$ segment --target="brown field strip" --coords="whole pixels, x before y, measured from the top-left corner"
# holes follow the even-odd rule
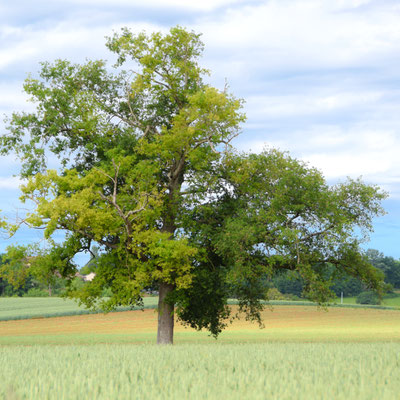
[[[257,324],[249,322],[243,319],[234,321],[222,334],[221,338],[230,337],[242,340],[247,337],[254,338],[258,340],[300,340],[304,341],[327,340],[345,340],[400,341],[400,311],[390,310],[337,308],[330,308],[327,312],[316,307],[298,306],[275,306],[272,312],[267,308],[263,313],[265,328],[260,330]],[[157,313],[152,309],[142,311],[131,311],[105,314],[97,314],[21,320],[5,321],[0,322],[0,337],[22,337],[68,335],[123,335],[148,334],[156,332],[157,324]],[[194,330],[183,326],[177,321],[176,330],[178,336],[188,334],[193,336]]]

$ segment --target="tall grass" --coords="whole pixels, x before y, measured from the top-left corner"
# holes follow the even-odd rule
[[[399,398],[400,388],[400,344],[393,343],[379,344],[320,344],[267,343],[263,344],[232,344],[182,345],[171,347],[158,347],[150,345],[124,345],[0,347],[1,376],[0,398],[9,399],[179,399],[277,399],[281,400],[290,399],[337,399],[390,400]]]

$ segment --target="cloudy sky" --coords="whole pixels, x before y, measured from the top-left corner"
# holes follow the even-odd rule
[[[330,183],[342,181],[347,177],[362,177],[366,182],[378,185],[391,194],[384,204],[388,215],[376,220],[374,233],[368,246],[400,259],[398,240],[400,221],[400,5],[398,0],[205,0],[198,1],[182,0],[64,0],[10,1],[0,0],[0,115],[9,114],[13,111],[31,109],[32,105],[26,102],[21,86],[28,73],[36,74],[40,62],[63,58],[78,62],[88,59],[114,59],[104,46],[105,38],[125,25],[135,31],[165,31],[178,24],[201,33],[206,47],[202,64],[212,71],[211,84],[222,89],[226,78],[234,95],[245,99],[248,121],[243,127],[243,133],[236,141],[236,147],[245,150],[259,151],[266,147],[276,147],[308,162],[322,171]],[[18,202],[18,179],[14,177],[19,167],[13,156],[0,157],[0,207],[6,215],[12,216],[23,211]],[[38,233],[24,230],[11,240],[0,239],[0,252],[11,242],[25,243],[37,239]],[[4,132],[4,124],[0,122],[0,132]]]

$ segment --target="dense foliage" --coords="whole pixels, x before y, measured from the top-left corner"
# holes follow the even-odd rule
[[[400,288],[400,260],[397,260],[392,257],[383,255],[383,253],[373,249],[369,249],[365,252],[365,256],[372,265],[384,273],[384,281],[389,285],[388,289],[392,288],[396,289]],[[366,291],[366,287],[359,278],[344,275],[333,278],[331,289],[338,296],[340,296],[342,292],[344,296],[357,296],[361,293]],[[299,275],[291,272],[284,271],[273,278],[273,285],[283,294],[292,294],[297,296],[301,296],[303,291],[303,281]],[[374,301],[378,302],[379,300],[375,294]]]
[[[364,291],[360,293],[359,293],[356,299],[356,302],[360,304],[376,305],[380,304],[380,300],[378,296],[374,292],[370,291]]]
[[[119,57],[114,72],[110,72],[104,61],[90,61],[80,66],[64,60],[43,64],[38,79],[29,78],[23,87],[36,105],[36,111],[29,113],[14,113],[8,122],[8,132],[0,138],[1,153],[16,152],[22,164],[21,175],[29,181],[22,188],[22,200],[34,206],[21,223],[41,229],[53,248],[47,253],[39,253],[33,258],[32,265],[44,279],[51,279],[55,273],[72,281],[78,268],[73,261],[74,254],[91,249],[92,243],[99,246],[95,280],[79,288],[70,286],[69,295],[78,298],[87,306],[110,310],[120,305],[140,304],[143,289],[156,284],[159,289],[159,342],[172,343],[174,305],[180,319],[195,328],[206,328],[215,336],[221,331],[230,312],[226,299],[234,292],[248,318],[260,320],[260,300],[267,297],[261,281],[266,277],[271,278],[281,270],[295,271],[303,280],[303,294],[322,303],[333,295],[329,287],[334,277],[343,274],[359,277],[369,288],[382,291],[382,275],[360,254],[358,238],[353,234],[356,227],[365,235],[372,226],[372,219],[383,212],[379,202],[385,197],[376,187],[352,180],[332,187],[328,186],[320,172],[276,150],[269,150],[259,154],[239,154],[229,144],[240,132],[240,125],[245,119],[241,109],[242,102],[229,93],[227,88],[219,90],[206,84],[204,80],[208,72],[197,64],[203,48],[199,35],[176,26],[167,34],[134,34],[126,29],[108,39],[107,47]],[[49,155],[60,160],[59,170],[48,168]],[[51,237],[58,231],[65,231],[65,241],[57,244]],[[111,296],[98,302],[104,289],[109,289]],[[8,226],[12,233],[18,226]]]
[[[383,272],[385,276],[385,282],[389,284],[394,288],[400,288],[400,260],[395,260],[393,257],[387,256],[377,250],[369,249],[366,253],[367,258],[370,263],[375,267]]]
[[[59,296],[65,293],[67,284],[67,280],[55,273],[50,269],[47,270],[47,274],[43,274],[46,270],[44,265],[40,262],[40,264],[36,264],[26,256],[30,253],[27,248],[23,246],[9,246],[6,253],[0,255],[0,297],[17,296],[36,297]],[[83,285],[78,278],[73,281],[74,286]]]

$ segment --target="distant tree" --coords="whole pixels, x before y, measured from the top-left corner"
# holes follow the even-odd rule
[[[29,276],[29,262],[27,257],[26,248],[23,246],[9,246],[6,250],[6,254],[3,255],[2,263],[0,266],[0,277],[6,281],[14,287],[14,289],[18,289],[25,286],[27,280]]]
[[[353,277],[346,274],[333,274],[338,271],[336,269],[333,265],[331,268],[327,268],[327,274],[326,279],[331,282],[330,289],[334,292],[336,296],[340,296],[343,292],[343,296],[355,296],[366,290],[362,282],[359,278]],[[297,272],[288,271],[284,271],[284,273],[280,273],[273,279],[273,283],[280,292],[284,294],[293,294],[299,297],[303,296],[303,281]]]
[[[358,278],[352,277],[347,276],[347,277],[343,276],[343,277],[337,279],[333,282],[332,289],[338,297],[342,292],[344,296],[356,296],[365,290],[362,282]]]
[[[292,294],[301,298],[303,290],[303,282],[299,275],[296,271],[282,271],[284,272],[279,274],[273,279],[273,283],[278,290],[283,294]]]
[[[381,301],[378,295],[372,291],[364,291],[360,293],[359,293],[356,299],[356,303],[361,304],[378,305],[382,302]]]
[[[11,245],[7,247],[6,252],[3,256],[2,264],[0,266],[0,278],[12,286],[13,292],[8,291],[9,295],[16,292],[19,296],[33,288],[40,289],[46,288],[50,297],[53,293],[53,289],[61,289],[65,286],[65,282],[60,276],[56,269],[60,262],[53,259],[47,252],[40,249],[36,245],[30,246]]]
[[[392,257],[385,256],[383,253],[373,249],[368,249],[366,253],[368,260],[372,265],[380,270],[384,273],[385,277],[385,281],[390,284],[395,288],[400,288],[400,261],[396,260]]]
[[[107,47],[118,56],[117,67],[125,67],[112,74],[102,60],[81,65],[59,60],[53,64],[43,63],[39,79],[29,78],[23,87],[37,105],[36,112],[15,114],[9,119],[8,132],[0,138],[0,147],[3,154],[15,151],[22,162],[21,175],[29,181],[22,188],[24,201],[34,203],[34,209],[23,222],[34,227],[43,228],[48,241],[57,230],[65,231],[65,240],[35,259],[35,268],[43,265],[45,277],[53,270],[72,281],[78,269],[73,257],[95,244],[101,248],[94,280],[79,288],[70,287],[69,295],[78,298],[88,307],[100,306],[107,311],[119,305],[141,304],[142,289],[155,283],[159,286],[158,343],[173,343],[174,311],[182,321],[198,329],[206,328],[214,335],[218,335],[231,311],[227,304],[227,297],[234,292],[239,300],[239,307],[251,319],[260,320],[262,279],[283,269],[297,272],[304,282],[304,291],[309,298],[323,303],[332,295],[325,271],[331,265],[361,279],[370,287],[382,291],[382,276],[361,254],[353,229],[358,227],[365,232],[371,229],[372,219],[383,212],[379,202],[386,196],[375,187],[354,180],[330,188],[320,172],[278,151],[266,151],[261,154],[238,154],[230,145],[245,118],[241,110],[242,102],[224,90],[218,90],[203,82],[207,72],[197,64],[203,48],[199,35],[176,26],[166,34],[134,34],[126,29],[108,40]],[[48,170],[47,154],[59,156],[61,170]],[[105,289],[111,289],[112,297],[98,301]]]
[[[4,296],[5,294],[6,288],[8,284],[8,282],[3,278],[2,277],[0,273],[0,296]],[[2,254],[0,254],[0,268],[3,263],[3,259],[4,255]]]

